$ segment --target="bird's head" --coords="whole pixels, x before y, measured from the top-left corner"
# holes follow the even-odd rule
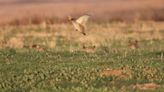
[[[76,19],[70,16],[68,16],[68,20],[71,21],[75,21]]]

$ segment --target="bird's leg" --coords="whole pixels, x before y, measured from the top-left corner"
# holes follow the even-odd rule
[[[82,34],[85,35],[87,34],[83,31]]]

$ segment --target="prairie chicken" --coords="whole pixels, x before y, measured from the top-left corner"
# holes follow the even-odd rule
[[[132,49],[137,49],[138,47],[139,49],[138,40],[134,40],[136,41],[131,42],[133,41],[129,41],[129,43],[128,47]]]
[[[84,35],[86,35],[86,31],[85,33],[86,29],[86,24],[88,20],[90,17],[89,15],[84,15],[82,16],[77,19],[70,17],[71,16],[68,17],[69,19],[72,23],[75,29],[75,30],[80,32]]]
[[[93,46],[89,46],[83,45],[83,50],[89,53],[94,52],[96,50],[96,46],[95,45]]]

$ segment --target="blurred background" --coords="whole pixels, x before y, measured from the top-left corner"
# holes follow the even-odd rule
[[[92,17],[92,21],[102,22],[115,21],[131,21],[144,20],[159,21],[163,21],[164,19],[164,0],[0,0],[0,25],[13,24],[27,24],[31,23],[35,24],[39,23],[44,20],[49,21],[49,23],[52,23],[67,22],[66,18],[70,15],[76,17],[85,14],[90,14]]]

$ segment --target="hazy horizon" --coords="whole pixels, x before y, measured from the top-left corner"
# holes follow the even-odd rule
[[[1,7],[0,14],[0,23],[6,22],[7,21],[11,21],[15,19],[19,19],[25,17],[38,16],[55,17],[59,19],[59,20],[63,20],[66,16],[71,15],[75,16],[80,15],[87,13],[92,14],[94,18],[101,21],[115,19],[126,19],[130,20],[135,18],[135,17],[139,15],[141,17],[151,19],[158,18],[154,20],[159,20],[164,19],[164,7],[163,5],[164,1],[162,0],[89,0],[91,1],[85,0],[0,0],[0,9]]]

